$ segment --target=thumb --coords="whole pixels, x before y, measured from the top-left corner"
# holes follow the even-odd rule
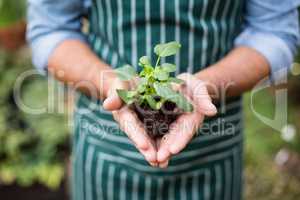
[[[202,113],[207,116],[213,116],[217,114],[217,110],[216,106],[212,103],[210,99],[206,98],[208,99],[201,99],[200,102],[197,102],[198,106],[198,111]]]
[[[122,100],[121,100],[116,91],[117,90],[110,90],[108,96],[104,101],[103,103],[103,107],[105,110],[114,111],[112,110],[117,110],[121,108],[123,104]]]

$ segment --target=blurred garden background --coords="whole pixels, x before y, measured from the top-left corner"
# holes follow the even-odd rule
[[[68,199],[68,163],[70,152],[70,139],[72,135],[67,119],[67,111],[55,108],[51,113],[35,115],[26,113],[19,109],[14,99],[14,86],[17,78],[24,72],[32,69],[30,50],[25,43],[25,0],[0,0],[0,199],[25,199],[52,200]],[[245,135],[245,200],[300,200],[300,78],[299,65],[295,65],[296,69],[290,77],[288,83],[282,87],[288,88],[288,122],[280,131],[272,129],[260,121],[253,112],[250,106],[250,94],[244,95]],[[49,89],[46,78],[36,75],[26,79],[22,85],[21,97],[25,104],[35,108],[48,107]],[[269,88],[256,93],[253,99],[253,106],[257,112],[270,118],[274,115],[275,100],[274,89]],[[54,100],[62,105],[72,106],[72,97],[65,94],[64,98],[58,97]],[[62,85],[56,84],[55,89],[63,89]],[[300,62],[299,55],[295,62]]]

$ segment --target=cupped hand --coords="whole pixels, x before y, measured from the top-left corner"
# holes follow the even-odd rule
[[[186,82],[178,86],[174,87],[174,89],[180,92],[193,104],[194,108],[193,112],[189,113],[185,113],[179,116],[174,123],[171,124],[169,131],[166,135],[156,141],[158,147],[157,158],[158,163],[160,168],[166,168],[172,155],[177,154],[184,149],[194,136],[196,132],[201,126],[203,122],[205,116],[212,116],[216,114],[218,109],[214,106],[208,93],[206,84],[192,75],[187,73],[185,73],[178,76],[178,78]]]
[[[110,82],[110,85],[106,96],[107,96],[103,103],[104,109],[111,111],[115,120],[119,123],[121,130],[125,132],[125,134],[129,137],[136,147],[149,163],[149,164],[153,166],[157,166],[157,151],[155,142],[148,136],[144,128],[142,122],[138,118],[135,112],[132,111],[128,106],[124,105],[122,101],[119,97],[116,91],[118,89],[128,89],[135,83],[122,81],[117,78],[113,78]]]

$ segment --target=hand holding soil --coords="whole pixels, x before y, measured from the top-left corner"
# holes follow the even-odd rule
[[[214,116],[217,112],[217,108],[213,105],[207,90],[206,84],[192,75],[186,73],[178,76],[178,78],[182,79],[185,83],[175,88],[180,91],[183,95],[191,101],[194,107],[194,111],[190,113],[184,113],[177,118],[176,121],[171,124],[169,132],[161,138],[158,138],[157,142],[158,146],[157,160],[160,167],[164,168],[168,166],[168,163],[172,155],[178,154],[181,150],[182,151],[194,136],[196,132],[201,126],[205,116]]]
[[[113,115],[115,119],[119,124],[121,129],[125,132],[148,162],[153,166],[167,167],[171,155],[179,153],[188,143],[193,137],[196,131],[200,126],[205,116],[210,116],[216,114],[217,110],[212,103],[205,84],[190,74],[183,74],[176,78],[170,76],[171,73],[176,71],[176,65],[169,63],[160,63],[160,58],[175,55],[180,48],[180,44],[176,42],[169,42],[169,43],[157,45],[154,50],[158,57],[155,65],[153,66],[150,59],[146,56],[140,57],[139,64],[143,69],[138,75],[133,67],[126,65],[115,70],[121,80],[116,80],[112,85],[108,93],[108,97],[104,102],[104,109],[113,110]],[[138,80],[138,84],[130,88],[127,81]],[[122,101],[127,105],[122,107]]]
[[[111,85],[108,91],[107,97],[103,103],[104,109],[112,111],[113,116],[115,120],[119,123],[120,127],[127,135],[132,141],[148,162],[153,166],[157,166],[157,151],[155,145],[155,141],[153,140],[147,135],[142,123],[137,117],[136,113],[135,113],[126,105],[124,105],[122,101],[116,92],[117,90],[122,89],[129,89],[129,87],[135,84],[131,84],[127,81],[122,81],[118,78],[112,79]]]

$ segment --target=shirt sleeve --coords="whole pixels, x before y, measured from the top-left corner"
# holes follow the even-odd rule
[[[56,47],[63,41],[67,39],[77,39],[82,41],[86,41],[85,35],[81,32],[82,24],[82,18],[85,13],[88,6],[88,1],[84,0],[28,0],[28,9],[27,16],[28,20],[27,33],[27,40],[31,46],[33,63],[36,67],[42,74],[46,74],[47,68],[48,59],[51,54]]]
[[[287,72],[293,62],[293,58],[297,51],[297,47],[299,44],[299,18],[297,8],[300,4],[300,0],[246,0],[245,10],[246,14],[244,18],[244,23],[243,30],[240,35],[236,38],[235,43],[236,46],[246,46],[254,49],[261,53],[269,62],[271,69],[271,78],[274,82],[279,81],[282,76],[283,71]]]

